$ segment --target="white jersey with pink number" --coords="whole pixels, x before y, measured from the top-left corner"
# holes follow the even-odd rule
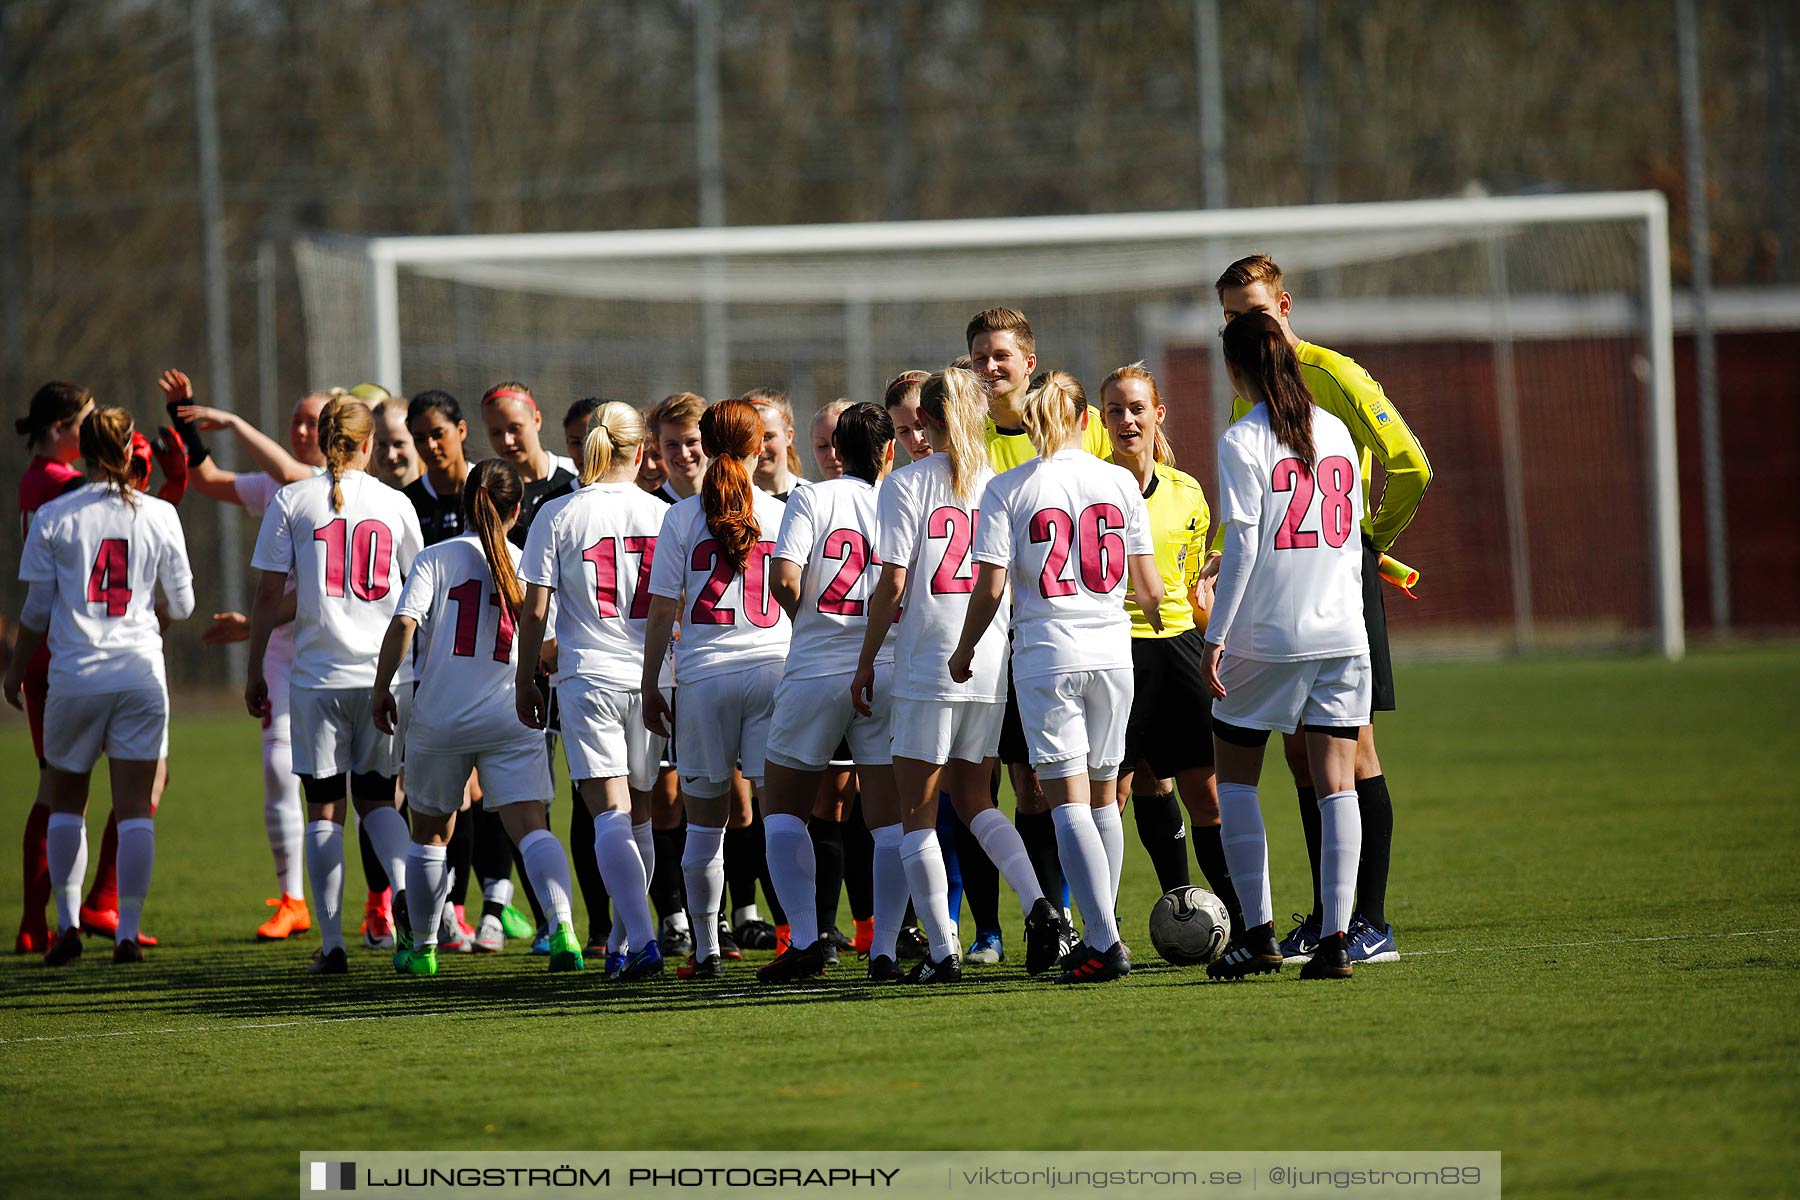
[[[166,683],[162,638],[154,607],[158,584],[182,617],[192,608],[192,578],[183,532],[173,506],[153,496],[136,495],[130,503],[110,485],[91,482],[38,508],[32,518],[18,576],[24,583],[54,586],[55,596],[47,632],[50,690],[98,694]]]
[[[753,488],[753,511],[760,531],[741,572],[731,565],[708,527],[699,494],[667,508],[655,552],[649,590],[655,595],[679,600],[680,640],[676,648],[676,681],[679,687],[702,678],[733,673],[786,658],[792,626],[772,595],[768,571],[784,510],[782,502]]]
[[[784,671],[785,678],[809,678],[852,673],[857,667],[866,628],[868,598],[879,576],[881,562],[874,553],[878,487],[852,475],[795,488],[789,493],[773,556],[803,567],[802,588]],[[893,661],[894,639],[892,630],[876,658],[879,664]]]
[[[385,631],[399,601],[402,584],[423,544],[414,506],[403,494],[361,471],[347,471],[340,479],[344,505],[333,510],[330,477],[324,474],[283,487],[266,510],[251,561],[255,569],[293,574],[297,593],[296,650],[292,681],[295,686],[322,689],[367,688],[374,682],[376,660]],[[397,682],[410,682],[411,665],[403,663]]]
[[[546,586],[555,592],[557,615],[554,627],[558,659],[557,681],[575,677],[600,681],[615,689],[636,690],[641,684],[646,620],[651,600],[649,584],[660,531],[670,507],[630,482],[590,484],[545,504],[534,519],[526,540],[520,575],[526,583]]]
[[[515,703],[515,620],[496,587],[477,535],[465,534],[424,549],[413,560],[395,614],[413,618],[420,626],[416,641],[419,686],[412,702],[407,736],[409,744],[449,750],[493,747],[536,738],[536,734],[517,719]],[[521,552],[509,542],[503,543],[517,568]]]
[[[1218,442],[1219,522],[1244,524],[1255,531],[1256,554],[1238,595],[1225,594],[1232,563],[1221,564],[1221,586],[1206,640],[1225,643],[1234,655],[1259,661],[1292,661],[1353,656],[1369,650],[1362,608],[1363,551],[1358,529],[1364,512],[1356,446],[1344,422],[1321,409],[1313,407],[1314,468],[1275,437],[1266,405],[1259,404],[1225,431]]]
[[[1154,553],[1146,506],[1133,475],[1078,448],[1026,463],[994,478],[983,494],[975,543],[976,561],[1007,567],[1013,599],[1012,669],[1015,680],[1062,672],[1131,668],[1130,619],[1124,607],[1128,556]]]
[[[955,496],[948,454],[934,454],[892,472],[881,487],[875,548],[882,561],[899,564],[907,569],[907,584],[898,628],[892,689],[896,699],[1000,702],[1006,694],[1005,666],[1008,652],[1007,617],[1004,603],[976,647],[971,678],[961,685],[950,680],[947,663],[959,640],[976,574],[973,551],[980,496],[995,476],[984,460],[966,501]]]

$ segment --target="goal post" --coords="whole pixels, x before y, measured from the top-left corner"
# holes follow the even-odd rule
[[[1092,390],[1111,367],[1142,358],[1159,374],[1181,463],[1211,488],[1211,448],[1230,398],[1214,350],[1219,317],[1211,280],[1235,257],[1266,251],[1285,269],[1298,335],[1352,355],[1378,378],[1431,453],[1436,481],[1396,551],[1426,559],[1421,602],[1389,604],[1410,642],[1454,652],[1648,647],[1674,658],[1683,652],[1670,276],[1666,201],[1649,191],[1074,216],[530,234],[357,238],[318,234],[295,242],[315,384],[369,377],[396,391],[438,386],[473,395],[498,378],[524,378],[556,404],[594,393],[645,404],[678,389],[719,397],[767,383],[786,389],[801,419],[836,396],[878,400],[883,381],[905,367],[937,367],[958,352],[968,314],[998,303],[1025,309],[1038,333],[1040,367],[1068,367]]]

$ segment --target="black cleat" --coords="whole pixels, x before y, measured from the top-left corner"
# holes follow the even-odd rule
[[[773,961],[758,968],[756,975],[760,983],[780,983],[793,982],[821,975],[826,967],[826,944],[821,937],[805,948],[790,947]]]
[[[822,931],[821,937],[831,947],[841,952],[854,950],[854,942],[834,925]]]
[[[897,952],[899,960],[924,960],[928,959],[929,941],[922,931],[915,925],[903,926],[897,936]]]
[[[82,936],[79,929],[73,926],[60,932],[50,945],[44,956],[45,963],[50,966],[63,966],[81,956],[82,950]]]
[[[1240,980],[1254,974],[1267,974],[1279,972],[1283,961],[1271,922],[1246,931],[1242,939],[1231,944],[1222,957],[1210,964],[1207,969],[1210,978],[1216,980]]]
[[[142,963],[145,957],[142,949],[137,941],[132,939],[126,939],[115,944],[112,957],[113,963],[118,964]]]
[[[827,967],[834,967],[840,965],[840,948],[836,945],[826,936],[822,934],[817,943],[822,949],[823,964]]]
[[[1301,967],[1299,974],[1302,980],[1325,979],[1348,979],[1352,977],[1353,968],[1348,955],[1348,947],[1344,933],[1336,933],[1320,939],[1307,963]]]
[[[328,951],[321,949],[315,952],[314,956],[307,968],[307,973],[315,975],[348,975],[347,954],[341,946]]]
[[[665,924],[659,939],[661,951],[666,959],[684,959],[692,954],[694,949],[694,941],[689,930]]]
[[[738,925],[734,931],[734,939],[742,949],[759,950],[773,950],[777,943],[777,934],[774,926],[764,920],[747,920]]]
[[[872,958],[868,964],[868,977],[871,981],[880,983],[899,982],[903,980],[904,974],[893,958],[884,955]]]
[[[956,953],[950,953],[942,961],[934,962],[926,954],[905,977],[905,982],[916,984],[936,984],[961,982],[963,977],[960,959]]]
[[[719,979],[723,973],[721,957],[715,954],[703,960],[696,960],[691,954],[685,963],[676,969],[676,978],[682,981]]]
[[[732,931],[726,919],[721,915],[718,922],[718,941],[721,957],[726,960],[735,961],[740,961],[743,956],[739,943],[734,939]]]
[[[1104,951],[1097,951],[1085,946],[1078,947],[1076,962],[1062,971],[1054,981],[1060,984],[1076,984],[1106,982],[1128,976],[1131,969],[1128,952],[1120,940]]]
[[[1029,976],[1039,975],[1056,965],[1064,950],[1064,922],[1061,912],[1054,907],[1047,898],[1039,897],[1025,921],[1027,940],[1025,970]]]

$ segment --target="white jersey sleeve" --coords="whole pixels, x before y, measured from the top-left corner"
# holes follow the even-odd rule
[[[772,596],[767,569],[783,514],[783,504],[765,493],[753,490],[754,509],[760,533],[740,571],[730,563],[706,524],[701,496],[690,497],[668,508],[656,546],[650,584],[651,593],[678,600],[681,637],[676,649],[676,680],[679,685],[710,676],[733,673],[785,658],[791,633],[790,621]]]
[[[538,735],[518,721],[515,709],[515,676],[517,657],[514,617],[498,591],[477,536],[466,533],[423,550],[414,561],[396,612],[420,620],[418,643],[419,686],[412,704],[407,736],[408,744],[438,750],[459,750],[535,742]],[[519,548],[505,542],[516,568]]]
[[[986,523],[977,502],[994,473],[984,464],[974,482],[973,495],[965,502],[952,489],[949,456],[935,454],[893,472],[882,485],[878,501],[876,549],[880,559],[907,567],[907,579],[894,653],[893,695],[902,699],[999,701],[1005,698],[1005,667],[1008,650],[1006,605],[1002,605],[976,647],[971,678],[961,685],[950,680],[947,661],[957,645],[975,580],[974,547],[977,526]]]
[[[232,484],[240,502],[252,516],[262,517],[282,485],[266,472],[251,472],[237,474]]]
[[[1259,404],[1224,433],[1218,442],[1219,521],[1255,530],[1256,555],[1246,571],[1230,560],[1221,564],[1221,578],[1231,584],[1220,614],[1225,620],[1208,630],[1208,641],[1225,642],[1236,656],[1261,661],[1292,661],[1353,656],[1369,649],[1362,611],[1362,547],[1358,530],[1364,509],[1356,446],[1341,419],[1314,407],[1313,430],[1316,465],[1311,467],[1276,438],[1265,406]],[[1228,556],[1235,539],[1226,538]]]
[[[877,487],[857,477],[846,476],[798,488],[790,495],[773,556],[802,566],[802,589],[783,676],[793,678],[812,678],[851,673],[856,669],[866,628],[868,599],[880,575],[881,561],[874,552],[878,496]],[[877,656],[878,664],[893,661],[894,637],[892,629]]]

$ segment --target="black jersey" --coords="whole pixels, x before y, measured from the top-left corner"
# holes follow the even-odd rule
[[[559,494],[565,494],[577,484],[577,478],[573,472],[557,464],[553,458],[551,474],[543,479],[524,482],[523,487],[523,496],[518,520],[508,535],[510,541],[523,548],[529,527],[538,510],[550,499]]]
[[[402,490],[416,510],[425,546],[429,546],[460,535],[465,529],[460,492],[441,496],[432,489],[427,476],[423,475]]]

